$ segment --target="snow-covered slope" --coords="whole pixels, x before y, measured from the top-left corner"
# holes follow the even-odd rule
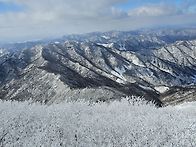
[[[148,99],[154,100],[160,103],[156,93],[149,92],[145,89],[143,89],[131,80],[126,81],[126,77],[124,77],[126,71],[125,67],[120,67],[125,61],[120,58],[124,57],[117,58],[120,54],[113,52],[112,49],[91,43],[83,43],[68,41],[62,44],[50,44],[46,46],[36,46],[30,49],[25,49],[11,56],[8,61],[1,63],[2,69],[7,69],[2,71],[5,77],[2,81],[1,94],[2,99],[12,99],[19,100],[32,99],[37,101],[41,101],[49,103],[58,102],[63,99],[63,100],[76,99],[86,97],[95,101],[106,101],[114,99],[119,99],[127,95],[137,95],[144,96]]]
[[[183,37],[188,35],[182,31],[174,35],[173,32],[164,33],[146,32],[135,33],[131,32],[115,32],[88,34],[81,36],[67,36],[60,40],[55,40],[54,42],[43,45],[37,45],[31,48],[17,49],[14,53],[13,50],[5,54],[3,50],[0,57],[0,95],[1,99],[11,99],[20,100],[31,99],[48,103],[59,102],[63,100],[74,100],[80,98],[87,97],[91,100],[96,101],[109,101],[115,99],[120,99],[121,97],[133,95],[142,96],[149,100],[153,100],[160,104],[161,103],[158,99],[159,95],[170,90],[171,87],[178,86],[196,85],[196,40],[189,40],[194,38],[194,33],[187,37],[187,41],[177,41],[180,39],[184,40]],[[172,35],[171,44],[167,44],[168,41],[162,36]]]
[[[196,86],[188,86],[184,87],[173,87],[162,95],[161,96],[160,98],[162,102],[166,105],[175,105],[180,103],[189,102],[196,101]]]
[[[160,146],[184,146],[189,147],[196,146],[195,137],[196,139],[196,103],[188,103],[173,107],[157,108],[150,104],[146,105],[146,102],[138,101],[128,101],[124,100],[120,102],[91,104],[84,102],[54,104],[49,106],[37,104],[33,104],[29,105],[29,102],[0,102],[0,144],[5,147],[12,146],[30,147],[35,146],[42,146],[53,147],[68,146],[72,147],[77,146],[92,147],[113,146],[117,147]]]

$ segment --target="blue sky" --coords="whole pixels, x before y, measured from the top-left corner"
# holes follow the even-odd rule
[[[0,42],[5,41],[21,41],[44,38],[57,37],[67,34],[76,33],[84,33],[98,31],[123,30],[131,30],[143,28],[165,26],[177,26],[196,25],[196,0],[0,0]]]
[[[194,4],[193,5],[192,9],[193,7],[194,9],[196,4],[195,3],[196,0],[137,0],[133,2],[132,0],[127,0],[129,1],[119,4],[117,4],[116,7],[123,9],[123,10],[128,11],[128,10],[136,8],[141,6],[153,4],[154,5],[162,3],[162,4],[175,5],[180,7],[182,5]],[[193,10],[196,11],[196,9]]]
[[[16,3],[12,3],[0,2],[0,13],[12,12],[23,11],[23,7],[20,5],[14,4]]]
[[[140,1],[142,0],[135,1],[133,4],[133,2],[129,0],[129,1],[126,2],[121,4],[117,4],[116,7],[120,8],[126,11],[130,9],[133,9],[143,5],[150,4],[156,4],[162,2],[158,0],[146,0]],[[173,1],[171,0],[173,4],[173,2],[176,3],[181,0],[175,0]]]
[[[167,3],[179,5],[179,4],[183,3],[184,0],[138,0],[134,1],[134,4],[132,0],[128,0],[127,2],[123,2],[119,4],[119,3],[114,6],[116,7],[126,11],[130,9],[133,9],[138,7],[141,6],[148,4],[152,4]],[[1,13],[5,13],[11,11],[15,12],[19,11],[23,11],[24,9],[25,8],[21,5],[15,3],[7,2],[0,2],[0,11]]]

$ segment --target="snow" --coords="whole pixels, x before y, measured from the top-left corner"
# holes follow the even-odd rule
[[[124,67],[122,66],[121,68],[115,67],[115,71],[113,70],[112,69],[111,74],[116,75],[114,76],[118,77],[116,81],[117,82],[122,84],[123,82],[125,84],[127,80],[126,79],[123,75],[125,72],[126,71]]]
[[[176,45],[178,45],[178,46],[183,44],[185,42],[183,41],[178,41],[177,40]]]
[[[121,84],[125,84],[125,81],[121,79],[117,78],[116,82]]]
[[[0,57],[1,57],[7,53],[5,50],[0,48]]]
[[[125,44],[122,45],[121,43],[119,50],[124,51],[126,51]]]
[[[60,42],[56,41],[55,44],[60,44]]]
[[[96,43],[99,45],[103,46],[107,48],[112,48],[114,44],[115,43],[104,43],[106,44],[102,43]]]
[[[150,87],[145,86],[141,85],[138,86],[146,90],[152,90],[152,91],[154,90]]]
[[[119,73],[121,75],[123,75],[124,74],[126,70],[125,69],[123,65],[121,68],[115,67],[115,71]]]
[[[195,105],[196,107],[196,102],[188,102],[184,103],[180,105],[174,106],[178,109],[183,109],[187,111],[193,110],[194,112],[196,108]]]
[[[195,74],[192,78],[194,84],[195,82],[196,84],[196,76]]]
[[[104,36],[100,36],[105,39],[110,39],[110,37],[108,36],[102,35]]]
[[[169,87],[163,86],[159,86],[155,87],[155,90],[161,93],[163,93],[169,90]]]
[[[146,67],[142,64],[144,63],[140,63],[142,62],[138,59],[138,56],[137,58],[134,54],[134,56],[132,56],[132,60],[133,64],[134,64],[141,67]]]
[[[146,67],[142,61],[140,61],[140,59],[133,53],[131,54],[129,54],[125,55],[126,58],[134,64],[141,67]]]
[[[0,49],[0,54],[3,54],[4,50],[3,52],[3,49]]]
[[[187,147],[196,146],[195,137],[196,139],[196,103],[186,103],[179,106],[170,106],[157,109],[152,103],[146,104],[145,101],[129,99],[130,100],[123,99],[121,102],[117,101],[110,103],[102,103],[90,104],[86,102],[81,102],[54,104],[49,106],[27,102],[4,102],[0,101],[0,131],[1,145],[6,147],[11,146],[31,147],[34,146],[50,146],[54,147],[65,146],[79,146],[90,147],[113,146],[117,147],[124,146],[122,147],[157,146],[185,146]]]
[[[160,67],[159,68],[159,69],[172,75],[173,75],[173,74],[172,70],[167,69]]]

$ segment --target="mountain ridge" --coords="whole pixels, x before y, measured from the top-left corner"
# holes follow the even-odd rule
[[[196,83],[195,77],[196,75],[196,40],[177,41],[171,44],[163,44],[157,47],[157,43],[156,39],[151,41],[152,45],[147,44],[140,38],[145,38],[149,43],[152,37],[153,36],[146,38],[139,35],[138,40],[144,43],[142,44],[133,44],[134,39],[130,38],[129,32],[124,34],[124,38],[119,38],[119,34],[111,43],[111,37],[105,34],[101,34],[102,41],[96,36],[89,34],[90,38],[89,40],[80,40],[66,39],[63,41],[55,41],[51,43],[38,45],[28,48],[20,49],[14,52],[11,50],[6,51],[3,49],[0,55],[0,73],[1,77],[0,84],[0,95],[1,99],[25,100],[30,98],[47,103],[59,102],[63,99],[77,100],[79,96],[82,100],[86,96],[88,100],[97,101],[108,101],[132,95],[142,96],[149,100],[156,101],[159,105],[161,102],[158,98],[171,87],[180,86],[186,86]],[[136,50],[131,48],[130,44],[136,47]],[[124,39],[124,44],[119,41]],[[93,36],[98,39],[92,40]],[[125,40],[129,41],[127,45]],[[103,96],[99,94],[103,92]]]

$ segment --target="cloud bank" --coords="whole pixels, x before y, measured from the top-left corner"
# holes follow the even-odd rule
[[[172,3],[169,1],[157,1],[156,3],[149,1],[144,0],[143,2],[139,0],[139,6],[135,7],[131,7],[136,1],[132,0],[79,0],[75,1],[71,0],[40,0],[42,1],[34,0],[0,0],[0,3],[12,4],[20,6],[22,9],[19,11],[12,11],[0,12],[0,41],[22,41],[26,40],[46,38],[59,36],[72,33],[82,33],[98,31],[121,30],[131,30],[140,28],[158,26],[169,25],[173,25],[196,24],[196,4],[195,0],[185,0],[179,3]],[[117,6],[119,5],[126,5],[130,5],[129,11]]]

